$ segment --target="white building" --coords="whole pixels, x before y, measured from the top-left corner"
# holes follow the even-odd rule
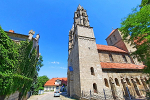
[[[45,83],[44,87],[44,91],[65,91],[66,89],[67,82],[67,78],[53,78],[49,80]]]

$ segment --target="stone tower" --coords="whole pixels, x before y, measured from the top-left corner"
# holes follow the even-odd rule
[[[102,75],[102,71],[99,60],[99,56],[97,50],[94,33],[93,31],[93,27],[90,27],[88,17],[85,9],[79,5],[77,9],[74,14],[74,24],[72,28],[69,32],[69,46],[68,53],[69,51],[68,60],[68,70],[67,74],[68,78],[68,84],[67,82],[68,88],[68,94],[72,97],[78,98],[80,97],[82,92],[89,92],[90,90],[95,92],[100,92],[101,89],[102,91],[103,86]]]

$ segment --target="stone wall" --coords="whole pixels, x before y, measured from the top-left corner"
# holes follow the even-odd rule
[[[123,71],[123,70],[117,73],[114,71],[103,70],[103,83],[105,84],[104,87],[105,90],[113,90],[115,87],[116,93],[117,94],[118,92],[116,91],[122,91],[122,96],[124,95],[128,96],[128,94],[126,88],[127,87],[128,87],[131,95],[135,97],[145,96],[146,95],[145,93],[147,92],[143,92],[144,89],[145,91],[147,87],[148,89],[148,85],[149,84],[145,85],[146,84],[146,80],[148,79],[147,75],[145,75],[140,72],[133,70],[132,71],[130,70],[126,71],[128,70],[124,71],[126,70]],[[113,87],[110,85],[113,84]],[[139,93],[139,94],[137,93],[138,91]],[[118,84],[117,82],[118,79]],[[107,84],[108,81],[108,86]]]
[[[102,78],[102,72],[99,60],[99,58],[96,45],[95,39],[93,31],[93,28],[86,27],[82,26],[77,26],[78,36],[79,55],[79,62],[80,74],[80,78],[81,84],[80,82],[81,88],[80,94],[83,91],[91,91],[89,90],[93,91],[98,92],[98,88],[102,88],[103,87]],[[91,68],[93,68],[94,72],[93,72],[94,74],[91,73]],[[93,87],[94,83],[97,89],[94,89]],[[99,85],[100,84],[102,85]]]
[[[109,54],[111,54],[114,61],[113,62],[114,63],[132,63],[131,59],[130,58],[129,54],[122,53],[116,52],[118,53],[114,52],[102,51],[97,51],[99,52],[99,56],[100,62],[111,62],[113,61],[110,61]],[[124,61],[123,56],[125,56],[125,59],[126,57],[127,62]]]
[[[16,92],[8,96],[5,96],[7,97],[3,100],[18,100],[19,92],[17,90]]]
[[[69,69],[67,74],[69,75],[67,76],[68,80],[67,83],[68,87],[69,91],[68,89],[68,94],[72,97],[76,95],[80,95],[80,80],[79,65],[79,55],[78,51],[79,53],[78,48],[78,43],[77,38],[75,33],[73,40],[73,45],[72,49],[68,58],[68,68],[70,65],[73,69],[73,71],[69,71]]]

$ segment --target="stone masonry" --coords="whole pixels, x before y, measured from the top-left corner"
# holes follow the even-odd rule
[[[148,83],[147,85],[146,82],[148,78],[146,74],[142,74],[142,70],[144,67],[143,63],[139,63],[137,59],[133,59],[130,55],[130,53],[136,50],[136,49],[131,46],[127,43],[123,41],[122,36],[118,29],[114,29],[106,39],[108,46],[106,45],[102,45],[96,44],[93,28],[90,26],[88,18],[86,11],[84,8],[79,5],[77,9],[74,14],[74,23],[71,30],[69,32],[69,36],[68,57],[68,66],[67,77],[68,81],[67,83],[68,89],[67,91],[70,96],[79,99],[81,99],[83,92],[88,92],[90,91],[96,95],[100,95],[98,96],[104,95],[103,90],[107,91],[106,95],[108,94],[112,96],[112,99],[115,99],[120,98],[125,99],[125,97],[129,97],[127,89],[128,89],[132,97],[137,98],[141,98],[145,97],[146,93],[147,92],[142,92],[149,89]]]

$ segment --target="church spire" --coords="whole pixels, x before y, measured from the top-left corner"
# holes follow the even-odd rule
[[[78,25],[87,26],[85,27],[90,27],[88,17],[85,9],[79,4],[76,11],[75,10],[74,17],[74,27],[76,27]]]
[[[77,9],[81,9],[82,8],[80,4],[79,4]]]

